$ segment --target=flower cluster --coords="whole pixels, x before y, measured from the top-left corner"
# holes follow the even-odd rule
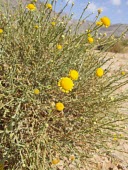
[[[58,85],[60,88],[62,92],[69,93],[71,90],[72,92],[72,90],[74,86],[73,80],[78,80],[79,74],[76,70],[70,70],[69,73],[69,77],[63,77],[59,80]],[[56,110],[59,111],[63,111],[64,107],[63,103],[59,102],[54,106],[56,106]]]
[[[63,77],[59,80],[58,85],[63,92],[69,93],[70,90],[71,92],[74,86],[73,80],[78,80],[79,74],[76,70],[70,70],[69,73],[69,77]]]

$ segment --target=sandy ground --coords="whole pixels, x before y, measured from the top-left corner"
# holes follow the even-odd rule
[[[90,170],[128,170],[128,143],[121,141],[119,144],[118,149],[126,150],[127,154],[115,151],[115,152],[111,154],[112,158],[106,155],[103,157],[97,156],[99,155],[94,155],[93,160],[94,161],[97,163],[97,167],[90,167]],[[112,57],[114,59],[110,60],[114,62],[113,63],[110,68],[112,73],[112,74],[121,67],[121,70],[126,72],[127,75],[128,73],[128,53],[120,54],[121,53],[116,54],[112,53],[108,53],[107,55]],[[128,84],[118,89],[118,91],[119,93],[125,91],[123,90],[128,90]],[[121,109],[120,111],[127,114],[128,112],[128,110],[125,110]],[[104,68],[108,67],[106,66],[111,62],[108,62],[107,65],[104,66]],[[127,106],[128,104],[128,103],[124,103],[124,106]],[[128,125],[126,128],[126,131],[128,131]],[[87,168],[84,170],[88,170]]]

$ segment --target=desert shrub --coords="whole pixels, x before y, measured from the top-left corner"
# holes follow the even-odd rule
[[[66,26],[71,19],[70,15],[66,17],[61,16],[61,12],[57,14],[53,12],[52,8],[57,3],[53,0],[51,4],[47,2],[39,4],[33,1],[31,5],[21,3],[17,6],[13,6],[5,4],[4,9],[0,15],[0,29],[2,30],[0,34],[0,101],[0,141],[1,159],[5,169],[13,170],[28,169],[32,170],[55,169],[59,168],[59,163],[63,162],[63,169],[68,169],[73,160],[77,169],[86,161],[96,152],[100,154],[104,153],[108,153],[115,149],[120,140],[127,140],[125,129],[125,123],[127,123],[127,115],[121,114],[118,110],[122,103],[126,102],[128,98],[127,91],[119,94],[116,90],[128,83],[126,70],[122,74],[120,69],[113,74],[110,74],[109,65],[104,71],[103,66],[112,59],[106,56],[106,54],[97,52],[94,49],[97,44],[95,40],[95,35],[96,31],[100,26],[96,26],[90,31],[83,34],[71,34],[71,30]],[[109,48],[109,44],[113,43],[111,39],[107,39],[106,48]],[[75,32],[77,32],[80,22],[79,22]],[[112,147],[108,146],[111,141]],[[67,3],[62,10],[67,6]]]

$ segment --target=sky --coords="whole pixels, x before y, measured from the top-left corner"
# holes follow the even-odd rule
[[[107,16],[111,19],[111,23],[114,24],[120,23],[124,24],[128,24],[128,0],[89,0],[91,1],[85,0],[69,0],[69,3],[67,8],[66,8],[64,12],[67,13],[69,12],[72,4],[72,2],[74,2],[74,6],[72,10],[72,11],[74,14],[73,18],[78,20],[83,10],[86,6],[89,1],[90,3],[90,4],[85,12],[84,17],[85,17],[93,12],[94,12],[87,20],[93,21],[94,20],[97,13],[97,9],[101,8],[104,11],[101,13],[101,17],[103,16]],[[66,3],[68,0],[57,0],[57,3],[55,11],[58,12],[59,12]],[[50,3],[51,0],[49,0]]]

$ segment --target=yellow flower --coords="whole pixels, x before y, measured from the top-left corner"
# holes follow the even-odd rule
[[[107,17],[105,16],[100,19],[104,26],[109,27],[111,23],[110,19]]]
[[[124,75],[127,73],[124,71],[122,71],[121,74]]]
[[[55,165],[59,163],[60,161],[61,160],[56,158],[52,160],[52,164]]]
[[[59,43],[57,46],[58,51],[59,50],[63,49],[62,48],[62,47]]]
[[[97,21],[96,24],[98,26],[100,26],[104,24],[100,21]]]
[[[88,41],[89,43],[93,43],[94,41],[95,40],[91,37],[88,37]]]
[[[38,29],[40,27],[37,25],[35,25],[35,28]]]
[[[119,139],[116,137],[114,137],[113,140],[116,141]]]
[[[58,85],[59,87],[60,85],[60,89],[64,92],[69,93],[69,91],[72,91],[74,85],[72,80],[70,78],[66,77],[63,77],[59,80]]]
[[[102,77],[104,73],[104,70],[101,68],[99,68],[96,70],[96,74],[98,77]]]
[[[56,25],[56,22],[51,22],[51,25],[54,26]]]
[[[3,29],[0,29],[0,34],[3,33]]]
[[[36,6],[33,4],[29,4],[25,7],[28,9],[32,11],[36,9]]]
[[[72,154],[69,158],[69,160],[74,161],[75,160],[75,156],[73,155]]]
[[[40,92],[38,89],[34,89],[34,94],[38,95]]]
[[[46,3],[46,6],[47,8],[52,10],[52,5],[48,3],[47,5]]]
[[[113,135],[113,140],[117,141],[118,139],[116,134]]]
[[[55,107],[56,105],[56,110],[61,111],[63,111],[64,107],[63,103],[59,102],[57,103],[56,103]]]
[[[78,80],[79,74],[76,70],[70,70],[69,75],[69,77],[73,80]]]

